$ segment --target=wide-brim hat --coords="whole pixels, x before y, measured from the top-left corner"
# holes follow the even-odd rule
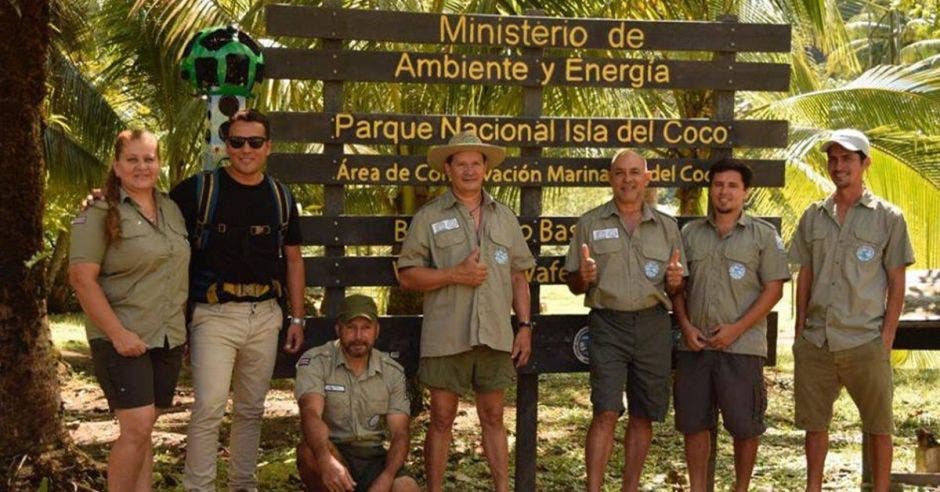
[[[485,156],[485,162],[488,169],[494,168],[503,162],[505,158],[505,150],[501,147],[483,143],[473,131],[466,131],[457,134],[452,137],[446,145],[436,146],[431,148],[428,153],[427,160],[429,165],[436,170],[441,170],[449,157],[457,153],[467,151],[475,151],[479,152]]]
[[[870,144],[866,135],[859,130],[851,129],[840,129],[831,133],[828,139],[821,144],[820,150],[825,153],[834,144],[838,144],[849,151],[856,152],[861,152],[866,156],[870,156]]]

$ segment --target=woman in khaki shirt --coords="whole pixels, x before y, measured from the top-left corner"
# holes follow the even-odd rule
[[[150,490],[153,459],[151,441],[153,425],[161,409],[171,406],[182,358],[183,345],[186,339],[184,312],[188,286],[188,266],[190,253],[184,220],[175,203],[154,188],[161,171],[157,140],[150,132],[128,129],[118,135],[114,147],[114,160],[105,185],[105,200],[96,202],[73,220],[69,272],[70,282],[87,317],[86,330],[97,379],[119,423],[120,435],[113,444],[108,464],[108,489],[112,491]]]

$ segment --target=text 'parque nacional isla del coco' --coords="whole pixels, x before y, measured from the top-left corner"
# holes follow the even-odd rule
[[[599,120],[588,118],[571,119],[549,118],[526,121],[501,120],[497,118],[466,119],[460,116],[441,116],[428,120],[413,120],[378,117],[360,117],[347,113],[337,113],[332,122],[332,139],[353,138],[366,141],[383,140],[393,144],[409,141],[416,142],[442,140],[464,131],[473,131],[482,141],[498,141],[508,145],[593,144],[604,146],[612,144],[623,145],[644,145],[658,143],[674,145],[722,145],[730,143],[730,129],[725,125],[711,122],[693,124],[682,120]]]

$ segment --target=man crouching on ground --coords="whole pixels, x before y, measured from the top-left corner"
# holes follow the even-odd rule
[[[403,466],[409,450],[409,401],[406,394],[403,368],[388,355],[372,348],[379,334],[376,305],[371,298],[363,295],[351,295],[344,299],[335,328],[338,339],[308,350],[298,361],[295,389],[299,404],[303,437],[298,447],[298,471],[308,491],[332,491],[407,492],[419,490],[416,481],[404,474]],[[387,450],[383,445],[386,435],[384,427],[388,430],[389,446]]]

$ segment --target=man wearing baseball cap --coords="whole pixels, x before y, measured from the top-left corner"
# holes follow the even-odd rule
[[[424,448],[428,491],[441,491],[459,396],[473,390],[482,431],[483,447],[497,492],[508,490],[508,448],[503,416],[503,392],[515,379],[515,368],[527,364],[531,349],[530,291],[525,272],[536,264],[525,242],[516,216],[508,207],[495,201],[483,188],[485,173],[502,162],[506,153],[502,148],[482,143],[472,131],[454,135],[447,145],[432,148],[428,155],[428,164],[445,172],[451,182],[449,190],[420,209],[412,220],[397,263],[401,288],[425,292],[418,378],[430,391],[430,421]],[[515,337],[510,323],[511,308],[517,314],[519,329]]]
[[[303,437],[297,451],[297,466],[307,490],[408,492],[420,490],[415,481],[404,474],[403,466],[409,450],[409,406],[402,367],[387,354],[372,348],[379,333],[377,309],[373,298],[358,294],[344,298],[335,327],[338,339],[309,350],[298,359],[295,391],[299,404]],[[388,450],[382,445],[387,436],[389,440]]]
[[[862,132],[850,128],[834,131],[820,148],[828,157],[828,173],[836,188],[831,196],[810,206],[800,220],[790,248],[790,261],[799,265],[794,345],[796,426],[806,431],[807,491],[821,491],[828,444],[828,428],[832,417],[833,405],[844,385],[859,410],[863,432],[870,435],[874,490],[887,491],[890,481],[893,422],[892,406],[893,386],[890,353],[904,300],[906,267],[915,262],[905,220],[900,210],[864,188],[863,177],[871,162],[870,142]]]

